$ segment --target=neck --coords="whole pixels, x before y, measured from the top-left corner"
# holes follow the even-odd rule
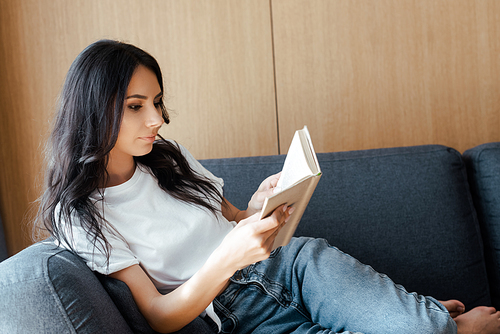
[[[108,175],[108,179],[106,183],[105,187],[110,187],[118,185],[123,183],[129,180],[133,175],[135,171],[136,165],[134,160],[132,156],[122,157],[115,156],[112,151],[109,156],[108,164],[106,168]]]

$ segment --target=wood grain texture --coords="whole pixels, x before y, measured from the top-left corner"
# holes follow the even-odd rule
[[[493,0],[421,0],[338,0],[272,0],[280,142],[281,147],[288,147],[293,131],[307,123],[318,151],[323,152],[427,144],[445,144],[461,151],[482,143],[500,140],[499,90],[500,86],[500,2]]]
[[[0,129],[0,206],[9,254],[14,254],[30,244],[30,223],[32,216],[29,212],[41,189],[43,159],[42,147],[48,135],[58,95],[65,75],[72,61],[87,45],[99,39],[110,38],[132,43],[150,52],[159,62],[165,77],[167,108],[171,110],[172,123],[161,132],[165,137],[175,139],[184,145],[198,158],[277,154],[278,150],[272,54],[271,25],[269,1],[192,0],[186,1],[80,0],[76,1],[56,0],[0,0],[0,73],[1,77],[0,96],[3,105]]]
[[[307,123],[317,150],[321,152],[423,144],[444,144],[462,151],[478,144],[500,140],[499,90],[500,86],[500,2],[493,0],[210,0],[74,0],[2,0],[0,4],[0,96],[3,105],[0,126],[0,207],[10,255],[31,244],[29,236],[30,205],[39,195],[42,172],[42,146],[48,134],[59,91],[71,62],[84,47],[101,38],[121,39],[145,49],[156,57],[162,67],[165,79],[167,108],[171,111],[172,121],[161,133],[182,143],[198,158],[212,158],[277,154],[286,152],[294,131]]]
[[[177,15],[171,15],[167,23],[169,29],[163,30],[160,39],[168,42],[166,48],[157,52],[165,62],[163,66],[171,95],[168,104],[172,110],[174,126],[165,127],[162,133],[167,137],[180,139],[199,158],[209,158],[278,154],[273,65],[270,9],[268,1],[195,1],[187,2],[173,1],[171,10]]]

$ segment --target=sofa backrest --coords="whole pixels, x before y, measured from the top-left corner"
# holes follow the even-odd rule
[[[500,309],[500,142],[480,145],[472,149],[466,151],[463,155],[468,168],[470,184],[483,236],[485,252],[485,257],[490,285],[493,306]]]
[[[413,147],[317,154],[323,175],[297,230],[297,235],[326,238],[330,244],[336,246],[377,270],[388,275],[397,283],[404,285],[408,290],[442,299],[460,299],[469,307],[491,304],[479,228],[467,181],[465,166],[459,153],[447,147],[433,145]],[[269,156],[227,159],[215,159],[201,161],[211,172],[225,180],[224,193],[226,198],[237,207],[244,209],[253,193],[264,178],[281,170],[284,156]]]

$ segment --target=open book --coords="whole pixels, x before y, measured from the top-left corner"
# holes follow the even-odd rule
[[[278,207],[283,204],[294,207],[294,211],[285,225],[280,231],[275,240],[273,249],[288,244],[296,229],[321,176],[321,171],[318,162],[307,127],[306,125],[304,128],[295,132],[293,139],[286,157],[280,178],[277,185],[278,192],[271,196],[266,198],[261,214],[261,219],[268,216]]]

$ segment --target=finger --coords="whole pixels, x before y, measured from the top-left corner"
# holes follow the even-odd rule
[[[272,250],[272,248],[277,237],[282,228],[286,225],[286,221],[289,219],[287,218],[267,237],[267,239],[265,243],[265,248],[266,246],[268,250]]]
[[[287,205],[283,205],[274,210],[270,217],[270,218],[274,218],[276,221],[276,226],[277,232],[284,226],[289,219],[291,215],[295,208],[289,207]]]
[[[288,222],[291,216],[295,210],[295,207],[288,207],[287,212],[288,215],[287,216],[285,220],[285,223]]]
[[[274,243],[276,238],[278,234],[278,230],[276,230],[266,239],[264,247],[269,252],[271,252],[274,246]]]
[[[278,235],[281,230],[286,224],[294,210],[293,206],[288,208],[284,206],[285,211],[283,211],[284,213],[282,217],[284,219],[279,225],[276,229],[268,231],[267,234],[264,245],[265,249],[270,253],[274,248],[275,241]]]
[[[281,217],[282,217],[282,213],[276,212],[279,210],[278,209],[269,216],[261,220],[262,224],[260,227],[259,232],[262,233],[271,232],[271,233],[280,226],[283,220]]]
[[[268,196],[272,195],[272,188],[265,190],[264,189],[260,190],[254,194],[253,199],[254,200],[260,203],[263,203],[266,197],[270,197]]]
[[[269,176],[270,181],[269,179],[271,187],[275,188],[277,184],[279,180],[279,179],[281,176],[281,172],[280,172],[276,174],[271,176],[270,178]]]
[[[283,208],[283,212],[279,225],[273,233],[275,235],[277,235],[290,219],[291,215],[295,209],[296,208],[291,207],[287,207],[286,204]]]
[[[265,190],[261,190],[255,194],[255,199],[259,202],[264,202],[266,198],[272,196],[276,191],[274,190],[278,188],[273,187],[275,188],[269,188]]]
[[[277,173],[268,177],[260,184],[259,189],[259,190],[264,191],[262,190],[270,189],[276,187],[276,185],[281,175],[281,172]]]
[[[273,211],[271,215],[259,221],[252,225],[256,233],[264,233],[273,230],[277,228],[288,218],[289,214],[287,209],[286,211],[286,205],[282,205]]]

